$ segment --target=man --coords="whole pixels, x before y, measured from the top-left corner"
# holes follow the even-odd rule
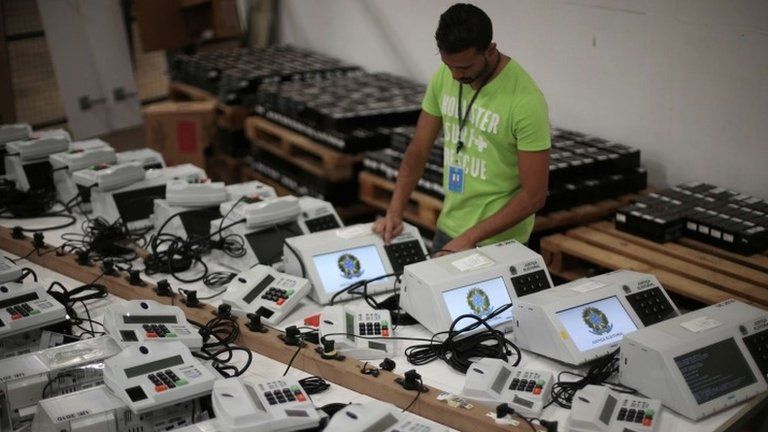
[[[431,149],[442,127],[444,135],[444,203],[433,245],[433,257],[509,239],[527,243],[534,224],[534,213],[544,205],[547,196],[550,136],[547,106],[543,95],[533,80],[514,60],[498,51],[492,39],[492,25],[489,17],[477,7],[469,4],[455,4],[441,15],[435,37],[443,64],[434,75],[427,88],[414,136],[404,156],[398,175],[393,197],[385,217],[376,221],[374,231],[382,235],[386,243],[401,233],[403,212],[409,197],[422,174]]]

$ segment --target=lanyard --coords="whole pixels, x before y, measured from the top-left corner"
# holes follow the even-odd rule
[[[459,140],[457,144],[457,154],[460,153],[464,145],[464,143],[461,138],[461,134],[470,115],[471,109],[477,97],[487,81],[486,79],[482,84],[475,93],[468,104],[467,109],[464,113],[462,119],[462,93],[463,85],[459,82],[458,101],[458,110],[457,115],[459,123]]]
[[[471,99],[467,108],[466,112],[463,113],[463,119],[462,116],[462,95],[463,85],[459,82],[458,99],[458,110],[457,115],[459,123],[459,140],[457,144],[457,148],[456,153],[459,154],[464,146],[464,142],[461,138],[461,134],[471,113],[471,109],[480,92],[488,82],[493,74],[496,70],[501,60],[501,55],[499,54],[498,58],[491,72],[483,81]]]

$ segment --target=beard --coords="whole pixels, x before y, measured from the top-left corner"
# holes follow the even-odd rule
[[[483,56],[484,62],[483,67],[480,72],[473,77],[467,77],[459,79],[458,81],[463,84],[470,84],[476,81],[481,79],[486,78],[492,73],[491,66],[489,62],[487,57],[485,55]]]

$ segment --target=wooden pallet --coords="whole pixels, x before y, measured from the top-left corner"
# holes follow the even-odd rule
[[[552,274],[570,280],[589,275],[588,266],[597,266],[609,269],[625,269],[654,274],[668,291],[710,305],[731,298],[768,309],[768,256],[756,255],[747,258],[728,253],[712,253],[712,246],[702,247],[697,242],[671,243],[661,244],[616,230],[612,222],[598,222],[541,239],[541,252]]]
[[[615,199],[603,201],[593,204],[584,205],[561,211],[553,212],[542,216],[537,215],[535,219],[534,232],[541,232],[575,226],[603,219],[613,214],[617,210],[648,191],[643,191],[637,194],[628,194]],[[442,201],[435,197],[419,191],[414,191],[409,202],[403,217],[410,222],[434,231],[436,227],[437,219],[442,209]],[[394,183],[378,175],[364,171],[358,175],[360,186],[360,200],[383,211],[388,209],[394,189]]]
[[[174,101],[203,101],[216,100],[216,96],[207,91],[194,86],[174,81],[170,81],[168,93],[170,99]]]
[[[303,135],[286,128],[259,116],[251,116],[245,120],[245,132],[247,137],[258,147],[314,175],[332,182],[343,181],[353,179],[358,165],[362,162],[363,154],[354,155],[343,153],[318,143]]]
[[[435,232],[437,225],[437,220],[442,208],[442,200],[422,192],[414,191],[411,196],[406,206],[403,216],[405,220],[431,230]],[[360,189],[359,194],[360,200],[365,203],[380,210],[385,211],[388,209],[393,193],[395,184],[387,179],[369,172],[363,171],[358,176]]]

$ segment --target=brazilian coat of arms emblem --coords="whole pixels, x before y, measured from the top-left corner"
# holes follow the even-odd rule
[[[605,314],[599,309],[592,307],[586,307],[582,313],[582,318],[584,322],[589,328],[590,333],[597,335],[602,335],[608,333],[612,330],[612,325]]]
[[[485,291],[479,288],[474,287],[468,291],[466,299],[469,306],[473,313],[477,315],[482,315],[488,313],[490,310],[490,301],[489,297]]]
[[[351,254],[345,253],[340,256],[337,261],[338,268],[341,272],[343,277],[347,279],[355,278],[361,276],[363,273],[360,262],[358,258]]]

